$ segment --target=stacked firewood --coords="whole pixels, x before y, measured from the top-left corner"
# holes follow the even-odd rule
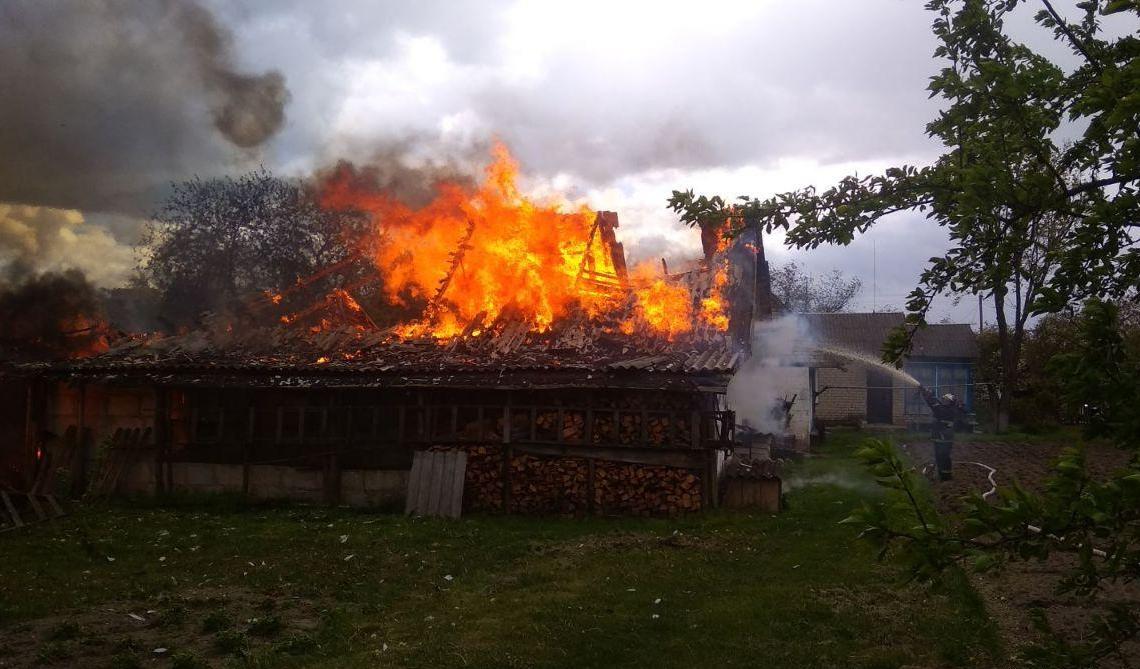
[[[511,489],[509,511],[520,513],[582,515],[588,510],[588,467],[585,460],[573,458],[543,458],[522,454],[512,457],[510,464]]]
[[[594,479],[596,507],[599,513],[643,516],[670,515],[701,509],[701,483],[699,477],[690,470],[665,466],[644,465],[609,462],[597,462]]]
[[[492,446],[470,446],[465,448],[468,454],[464,488],[464,507],[469,510],[484,511],[496,511],[502,509],[502,452],[500,447]]]
[[[700,477],[692,471],[674,467],[623,463],[598,460],[595,464],[593,487],[593,507],[596,514],[655,516],[670,515],[699,510],[702,502]],[[583,458],[551,458],[516,452],[509,461],[510,488],[508,512],[516,513],[586,515],[590,509],[589,463]],[[502,446],[469,446],[465,487],[465,509],[472,511],[499,511],[503,509]]]
[[[569,442],[579,442],[583,440],[585,424],[585,416],[583,412],[563,411],[560,424],[558,411],[545,411],[537,414],[535,420],[537,437],[543,440],[556,441],[560,435],[562,441]]]

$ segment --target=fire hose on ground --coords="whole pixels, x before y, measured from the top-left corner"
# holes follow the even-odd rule
[[[995,480],[996,469],[983,463],[972,461],[967,461],[963,464],[972,464],[983,468],[988,471],[987,478],[992,487],[981,496],[984,500],[997,493],[997,484]],[[1109,555],[1104,551],[1099,549],[1093,548],[1091,553],[1103,559],[1107,559]],[[1032,525],[1027,525],[1026,528],[1031,532],[1035,534],[1041,534],[1044,532],[1042,528]],[[1047,534],[1048,538],[1058,541],[1064,541],[1059,537],[1052,534]],[[1082,547],[1078,544],[1078,548]]]

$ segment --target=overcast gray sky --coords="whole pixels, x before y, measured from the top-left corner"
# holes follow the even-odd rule
[[[924,164],[940,153],[923,130],[937,108],[924,89],[935,68],[929,15],[918,0],[691,2],[556,2],[281,0],[38,3],[16,0],[0,7],[0,86],[9,92],[0,108],[0,214],[0,259],[31,258],[44,269],[79,264],[105,285],[123,280],[134,261],[129,249],[141,219],[160,200],[171,179],[232,173],[260,163],[282,174],[304,176],[340,158],[366,160],[394,149],[410,161],[465,160],[481,155],[491,137],[502,139],[517,156],[534,192],[562,191],[599,209],[618,210],[626,248],[640,258],[695,256],[700,242],[664,208],[671,189],[690,187],[707,194],[762,196],[810,184],[823,186],[852,171],[864,174],[901,162]],[[917,215],[887,221],[849,247],[792,254],[771,239],[768,254],[776,264],[794,258],[815,273],[837,268],[862,278],[866,287],[856,308],[900,307],[927,259],[945,250],[945,234]],[[944,299],[935,314],[976,323],[976,301],[956,306]],[[1018,19],[1029,34],[1028,14]]]

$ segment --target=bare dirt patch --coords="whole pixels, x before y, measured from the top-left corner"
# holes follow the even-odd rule
[[[1121,602],[1140,607],[1140,587],[1108,584],[1095,600],[1054,592],[1061,574],[1075,562],[1068,555],[1054,555],[1045,561],[1013,562],[1000,572],[973,576],[975,586],[986,602],[988,610],[1000,627],[1009,648],[1014,649],[1039,637],[1026,614],[1030,607],[1041,607],[1054,628],[1068,639],[1077,640],[1096,615],[1103,613],[1103,606],[1110,602]],[[936,504],[943,512],[954,513],[962,510],[962,499],[972,492],[984,493],[992,488],[988,469],[973,463],[980,463],[996,469],[993,478],[999,489],[1016,481],[1030,490],[1040,490],[1049,475],[1051,465],[1060,455],[1064,445],[1041,443],[967,443],[955,443],[953,450],[954,478],[950,481],[932,481],[931,486]],[[1090,473],[1096,478],[1104,478],[1128,463],[1128,453],[1103,445],[1092,445],[1087,448],[1087,460]],[[920,469],[933,464],[932,443],[909,443],[902,448]],[[1136,663],[1140,658],[1140,643],[1126,649],[1129,662]]]

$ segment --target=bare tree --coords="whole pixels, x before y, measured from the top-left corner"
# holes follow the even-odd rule
[[[857,277],[847,278],[837,269],[819,278],[806,273],[802,267],[793,261],[774,270],[771,275],[772,290],[788,311],[802,313],[826,313],[843,311],[860,291],[862,286],[861,280]]]
[[[146,282],[161,292],[160,309],[164,321],[175,327],[192,325],[204,311],[226,309],[261,291],[278,291],[361,253],[366,244],[369,227],[365,219],[353,212],[323,210],[300,183],[277,178],[263,168],[236,178],[193,180],[175,185],[172,194],[151,221],[141,247],[139,270]],[[322,284],[344,279],[341,274],[322,276]]]

